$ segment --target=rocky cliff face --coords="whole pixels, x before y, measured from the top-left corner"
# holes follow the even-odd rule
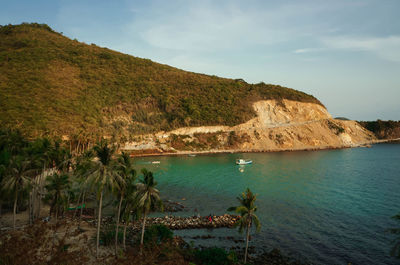
[[[171,131],[137,137],[134,142],[126,143],[125,149],[138,153],[158,153],[188,151],[208,151],[212,152],[241,151],[273,151],[319,149],[351,147],[369,143],[375,140],[374,135],[354,121],[334,120],[324,107],[318,104],[284,100],[265,100],[253,103],[257,117],[235,127],[223,126],[186,127]]]

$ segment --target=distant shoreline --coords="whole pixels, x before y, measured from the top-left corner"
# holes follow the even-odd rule
[[[250,153],[261,153],[284,152],[309,151],[314,151],[331,150],[353,148],[366,147],[370,147],[370,145],[376,144],[396,142],[400,142],[400,137],[395,139],[389,139],[375,140],[351,146],[340,146],[336,147],[330,146],[324,146],[308,148],[290,149],[284,149],[248,150],[235,149],[233,150],[218,150],[196,151],[188,151],[166,152],[142,153],[136,153],[131,151],[139,151],[137,150],[123,150],[127,152],[133,152],[130,155],[132,157],[144,157],[167,156],[174,156],[197,155],[222,154]]]

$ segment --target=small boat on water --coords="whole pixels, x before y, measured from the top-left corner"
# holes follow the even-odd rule
[[[237,159],[236,162],[237,165],[241,165],[252,164],[252,160],[246,159]]]
[[[160,164],[160,161],[153,161],[150,163],[155,164]]]

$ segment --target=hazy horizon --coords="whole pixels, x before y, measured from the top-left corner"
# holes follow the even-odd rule
[[[264,82],[293,88],[314,95],[325,105],[334,118],[339,116],[359,120],[400,120],[400,35],[400,23],[397,17],[400,10],[400,2],[395,0],[333,1],[304,0],[300,1],[221,1],[217,3],[210,1],[187,2],[183,1],[147,1],[143,3],[136,1],[117,1],[112,3],[105,1],[21,1],[8,2],[0,11],[0,24],[19,24],[23,22],[46,23],[55,30],[70,38],[108,48],[189,71],[229,78],[241,78],[250,83]]]

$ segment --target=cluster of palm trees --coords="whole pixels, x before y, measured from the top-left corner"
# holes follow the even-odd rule
[[[28,141],[23,138],[20,133],[13,131],[0,131],[0,180],[1,184],[0,195],[0,204],[5,203],[10,204],[12,197],[13,211],[13,230],[16,226],[15,218],[18,206],[25,207],[28,200],[29,223],[32,224],[39,216],[43,201],[47,202],[50,206],[50,215],[54,215],[56,220],[69,208],[72,203],[76,204],[73,217],[77,216],[80,209],[79,224],[86,202],[91,195],[95,194],[98,200],[97,215],[96,253],[98,257],[103,203],[105,194],[118,201],[116,217],[115,246],[115,254],[118,250],[118,235],[121,219],[124,225],[123,246],[125,247],[127,225],[133,216],[137,219],[143,215],[143,226],[141,240],[142,245],[146,219],[149,212],[158,209],[162,210],[162,204],[153,174],[145,169],[141,170],[144,178],[139,180],[131,159],[127,153],[116,154],[117,146],[109,144],[105,141],[101,141],[91,149],[86,151],[81,154],[73,156],[69,153],[69,148],[61,145],[61,141],[52,141],[47,138],[40,138],[33,141]]]
[[[68,146],[62,146],[61,141],[52,141],[47,138],[39,138],[33,141],[26,141],[18,131],[0,131],[0,208],[3,201],[9,204],[12,197],[13,213],[13,229],[16,225],[15,218],[18,205],[23,206],[28,200],[29,221],[30,225],[39,217],[43,200],[50,205],[50,214],[55,216],[56,221],[73,202],[76,206],[72,217],[79,216],[79,226],[85,204],[90,196],[95,194],[98,201],[97,214],[96,253],[98,257],[103,203],[105,193],[117,202],[115,241],[115,255],[118,251],[118,239],[120,223],[123,222],[123,248],[126,248],[126,235],[127,227],[131,220],[143,218],[140,242],[143,246],[146,218],[151,211],[163,209],[162,203],[159,192],[156,188],[157,183],[154,179],[153,173],[145,169],[141,171],[143,178],[139,180],[131,158],[127,153],[116,154],[117,146],[109,144],[103,140],[99,142],[92,148],[72,156]],[[260,230],[260,223],[255,213],[258,209],[255,205],[256,196],[248,189],[237,198],[241,205],[227,209],[240,214],[241,218],[236,224],[241,232],[246,229],[245,264],[246,262],[250,230],[253,224]]]
[[[118,238],[120,222],[120,217],[123,217],[124,223],[123,244],[125,249],[126,229],[132,215],[136,217],[143,216],[141,243],[143,246],[143,237],[145,229],[146,217],[149,212],[157,209],[162,210],[162,202],[159,195],[159,191],[156,188],[157,182],[155,182],[152,172],[142,169],[143,178],[136,184],[137,175],[129,155],[123,152],[119,155],[117,159],[112,159],[116,151],[116,146],[109,145],[106,141],[102,141],[93,148],[93,155],[87,154],[84,155],[85,159],[78,166],[81,177],[85,178],[84,185],[84,193],[89,190],[95,190],[99,202],[98,209],[97,226],[96,247],[96,253],[98,254],[102,213],[102,208],[104,193],[109,191],[119,201],[116,216],[115,247],[115,253],[117,256],[118,246]],[[86,194],[82,194],[83,199]]]
[[[0,207],[12,198],[14,218],[13,219],[13,226],[15,230],[15,214],[19,205],[25,206],[24,202],[28,201],[29,224],[31,224],[39,217],[42,206],[42,201],[47,191],[51,192],[54,185],[50,185],[46,191],[45,187],[47,178],[57,172],[64,172],[69,168],[72,157],[66,149],[61,147],[61,141],[51,141],[47,138],[39,138],[34,141],[29,141],[23,138],[21,134],[17,131],[5,130],[7,131],[0,131],[0,180],[1,184],[0,195]],[[53,180],[57,182],[60,178],[54,177]],[[55,197],[63,195],[56,192]]]
[[[73,217],[79,215],[79,226],[85,203],[91,195],[96,194],[98,202],[97,214],[96,254],[98,257],[104,195],[109,194],[111,198],[117,202],[115,241],[115,255],[118,251],[118,242],[119,228],[123,223],[123,248],[126,249],[126,233],[128,224],[134,219],[143,218],[140,244],[143,245],[146,219],[150,212],[156,210],[162,210],[162,204],[156,182],[152,172],[142,169],[143,178],[139,180],[131,158],[127,153],[116,154],[117,146],[109,144],[105,141],[100,141],[92,148],[77,148],[81,153],[76,152],[71,156],[71,146],[63,146],[61,141],[53,141],[48,138],[39,138],[33,141],[26,140],[18,131],[6,130],[0,130],[0,216],[3,204],[13,207],[13,229],[16,229],[16,215],[18,207],[26,207],[29,214],[29,223],[31,224],[40,217],[43,200],[50,205],[50,214],[55,216],[56,221],[72,203],[76,205]],[[236,224],[240,232],[246,231],[246,242],[244,264],[247,260],[250,230],[254,223],[258,232],[260,228],[260,223],[256,214],[257,208],[255,204],[256,196],[248,189],[238,197],[239,206],[229,208],[228,211],[234,211],[242,217]],[[400,239],[396,237],[391,254],[399,259],[400,255]],[[400,229],[396,228],[387,230],[393,234],[400,235]],[[400,215],[395,215],[393,219],[400,221]]]

